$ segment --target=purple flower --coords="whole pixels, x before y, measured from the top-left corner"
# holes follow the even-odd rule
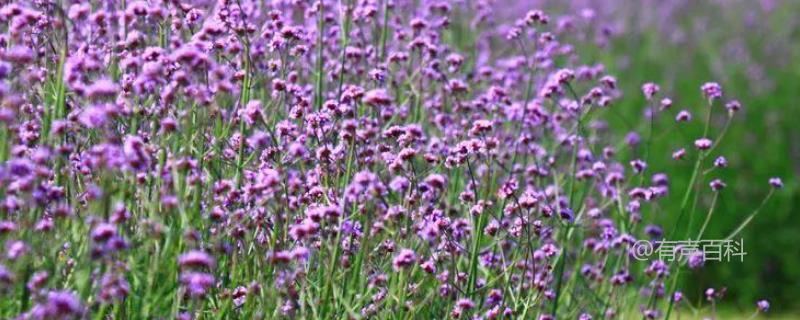
[[[646,274],[657,277],[657,278],[661,278],[665,277],[669,275],[669,267],[664,261],[660,260],[654,260],[645,270]]]
[[[6,244],[6,258],[13,261],[18,259],[26,255],[30,251],[30,247],[26,243],[22,241],[13,241]]]
[[[102,223],[94,227],[91,233],[92,240],[96,242],[103,243],[107,241],[113,237],[117,235],[117,229],[115,225],[107,223]]]
[[[215,267],[216,262],[214,258],[208,254],[202,251],[197,250],[193,250],[188,252],[181,255],[178,259],[178,264],[182,269],[187,268],[202,268],[211,269]]]
[[[567,84],[573,80],[575,79],[575,72],[570,69],[560,69],[555,73],[554,77],[555,81],[559,84]]]
[[[723,181],[719,179],[715,179],[709,183],[710,188],[714,191],[719,191],[725,188],[727,186],[726,185]]]
[[[723,168],[727,167],[728,163],[726,158],[724,156],[720,156],[714,160],[714,166],[719,168]]]
[[[647,319],[657,319],[661,317],[661,313],[657,310],[651,309],[647,309],[643,311],[643,316]]]
[[[660,89],[661,88],[657,85],[653,83],[645,83],[642,87],[642,91],[645,96],[646,100],[651,100],[655,95],[659,93]]]
[[[0,80],[5,79],[11,72],[12,68],[11,64],[8,63],[4,61],[0,61]]]
[[[675,119],[676,119],[677,122],[686,122],[691,121],[692,117],[690,112],[686,110],[681,110],[677,115]]]
[[[97,81],[85,89],[85,93],[88,98],[93,100],[98,99],[106,99],[113,98],[117,93],[119,89],[117,85],[109,79],[105,78]]]
[[[127,280],[123,276],[115,274],[105,274],[100,282],[100,290],[99,297],[100,301],[107,303],[124,300],[130,292],[130,286]]]
[[[673,104],[673,102],[672,100],[668,98],[663,98],[660,103],[661,105],[661,109],[664,110],[671,108]]]
[[[675,160],[682,160],[684,157],[686,153],[686,150],[683,148],[677,150],[672,153],[672,158]]]
[[[256,130],[251,136],[247,138],[247,145],[251,148],[257,150],[265,148],[269,145],[270,138],[268,134],[260,130]]]
[[[13,283],[14,279],[13,273],[6,267],[4,265],[0,264],[0,290],[2,290]]]
[[[109,114],[105,105],[93,105],[86,108],[81,112],[79,116],[79,120],[81,124],[88,128],[97,128],[103,126],[107,122],[109,118]]]
[[[438,174],[432,174],[425,178],[425,183],[432,188],[435,189],[439,190],[443,190],[446,185],[447,181],[445,176]]]
[[[626,135],[625,140],[627,145],[634,147],[636,146],[641,142],[641,138],[638,133],[634,132],[630,132]]]
[[[703,94],[707,99],[712,100],[720,99],[721,98],[723,93],[722,90],[721,86],[717,83],[713,82],[709,82],[702,85],[701,89],[703,93]]]
[[[169,133],[173,132],[177,129],[178,125],[177,121],[173,118],[172,117],[168,117],[163,119],[160,121],[160,128],[162,132]]]
[[[770,305],[768,301],[766,300],[758,300],[756,304],[759,312],[767,312],[769,309]]]
[[[319,229],[319,224],[308,219],[303,219],[300,223],[294,224],[290,227],[289,233],[293,240],[301,240],[313,235],[316,234]]]
[[[617,85],[617,79],[611,76],[602,76],[604,77],[600,78],[600,82],[607,88],[612,90],[616,89]]]
[[[34,318],[51,319],[63,319],[80,318],[84,313],[84,308],[77,296],[71,292],[63,291],[52,291],[47,293],[45,303],[38,308],[35,307],[32,311]]]
[[[239,114],[247,124],[251,126],[259,120],[262,115],[262,109],[263,107],[261,101],[255,100],[251,100],[253,101],[249,101],[245,107],[239,111]]]
[[[687,259],[687,264],[691,269],[695,269],[703,266],[705,262],[705,256],[703,252],[699,251],[697,252],[691,253]]]
[[[49,278],[49,273],[46,271],[41,271],[33,274],[29,280],[27,284],[27,288],[32,291],[36,291],[44,287]]]
[[[407,249],[403,249],[393,258],[393,267],[395,271],[399,271],[412,265],[416,262],[416,255],[413,250]]]
[[[456,305],[457,307],[462,309],[463,310],[470,310],[474,308],[475,307],[475,303],[469,299],[465,298],[464,298],[457,300]]]
[[[472,128],[470,132],[472,135],[479,136],[492,130],[493,129],[493,125],[492,121],[483,119],[482,120],[478,120],[474,122]]]
[[[773,188],[778,189],[783,188],[784,185],[781,179],[777,177],[773,177],[769,179],[769,183]]]
[[[537,24],[542,25],[546,25],[549,21],[549,16],[542,11],[540,10],[532,10],[527,13],[527,14],[525,18],[525,23],[530,26],[536,25]]]
[[[741,110],[742,107],[740,102],[736,100],[733,100],[727,103],[726,103],[725,107],[729,112],[731,115]]]
[[[363,102],[368,104],[374,107],[383,106],[388,106],[392,101],[391,97],[388,94],[385,89],[375,89],[365,93],[363,98]]]
[[[700,150],[705,150],[703,151],[710,149],[712,145],[712,140],[705,138],[700,138],[702,139],[697,139],[694,144],[696,148]]]
[[[717,293],[715,289],[713,288],[709,288],[705,290],[704,294],[707,300],[711,301],[712,300],[716,297]]]
[[[181,284],[185,287],[187,293],[193,297],[201,297],[207,294],[209,289],[215,284],[215,280],[214,276],[206,273],[196,272],[181,273],[180,280]]]
[[[34,53],[31,49],[26,46],[19,45],[15,45],[7,50],[4,55],[4,58],[9,61],[16,64],[27,64],[32,62],[34,58]]]
[[[647,163],[639,159],[635,159],[630,162],[630,164],[633,169],[636,173],[640,173],[644,171],[647,167]]]

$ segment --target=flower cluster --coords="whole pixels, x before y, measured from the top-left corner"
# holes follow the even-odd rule
[[[675,160],[696,159],[690,185],[675,185],[647,161],[668,155],[649,148],[654,122],[666,127],[693,121],[689,111],[673,111],[673,101],[656,83],[643,84],[644,101],[653,105],[641,127],[623,137],[604,120],[620,99],[643,99],[621,94],[618,81],[602,64],[584,64],[568,39],[586,37],[543,11],[532,10],[509,25],[492,21],[493,5],[483,0],[461,9],[447,1],[145,1],[93,2],[14,1],[0,8],[0,100],[0,246],[0,316],[39,319],[204,317],[213,312],[223,318],[480,318],[603,318],[635,311],[650,319],[668,315],[682,300],[673,280],[684,263],[642,262],[630,258],[634,242],[678,236],[659,225],[660,201],[685,201],[680,215],[694,215],[689,195],[716,197],[727,184],[705,177],[729,166],[726,158],[713,156],[724,135],[708,124],[703,135],[676,144]],[[708,100],[704,112],[729,121],[742,106],[716,83],[706,83],[697,93]],[[768,183],[777,189],[783,185],[777,177]],[[770,304],[760,300],[758,310],[766,311]],[[708,183],[714,192],[699,188]]]

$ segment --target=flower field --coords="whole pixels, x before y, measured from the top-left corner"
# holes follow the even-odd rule
[[[0,319],[662,319],[755,317],[796,311],[797,257],[785,252],[797,238],[798,225],[789,218],[798,199],[799,132],[792,124],[800,75],[800,26],[791,21],[793,1],[698,3],[676,0],[631,4],[626,1],[184,0],[87,1],[37,0],[0,2]]]

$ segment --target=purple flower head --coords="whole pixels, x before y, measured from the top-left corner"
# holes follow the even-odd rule
[[[659,93],[660,89],[661,88],[657,85],[653,83],[645,83],[642,87],[642,91],[644,95],[647,100],[651,100],[655,95]]]
[[[457,301],[456,304],[457,307],[463,310],[470,310],[474,308],[475,307],[475,303],[471,300],[466,298],[462,298]]]
[[[694,144],[697,149],[705,151],[706,150],[710,149],[712,145],[712,140],[705,138],[700,138],[702,139],[697,139]]]
[[[13,283],[14,279],[14,275],[13,274],[8,268],[1,264],[0,265],[0,290],[2,290]]]
[[[183,269],[200,268],[213,269],[216,263],[215,259],[210,255],[205,252],[197,250],[193,250],[188,252],[181,255],[178,259],[178,265]]]
[[[248,146],[253,149],[258,150],[262,149],[268,146],[270,142],[270,136],[265,132],[260,130],[256,130],[248,137],[246,141]]]
[[[184,287],[189,295],[193,297],[201,297],[206,295],[211,287],[215,285],[215,280],[214,276],[206,273],[198,272],[188,272],[180,274],[180,282]]]
[[[684,157],[686,153],[686,151],[684,148],[680,148],[672,153],[672,158],[675,160],[682,160]]]
[[[474,122],[470,131],[471,134],[475,136],[479,136],[486,133],[490,132],[493,128],[494,127],[492,121],[488,120],[485,120],[481,119],[483,120],[478,120]]]
[[[71,292],[63,291],[52,291],[47,293],[46,300],[45,302],[39,310],[34,310],[41,318],[48,319],[79,319],[84,313],[84,308],[77,296]]]
[[[119,89],[117,85],[109,79],[105,78],[96,81],[85,89],[85,93],[88,98],[93,100],[102,99],[109,99],[115,97]]]
[[[400,192],[405,191],[410,185],[410,181],[405,177],[401,176],[397,176],[393,178],[389,184],[389,188],[393,191],[396,192]]]
[[[92,240],[99,243],[104,243],[113,237],[117,235],[117,229],[115,225],[107,223],[101,223],[94,227],[91,233]]]
[[[525,23],[530,26],[536,25],[536,24],[540,25],[544,25],[548,24],[550,17],[541,10],[532,10],[527,13],[525,19]]]
[[[669,177],[664,173],[654,173],[651,179],[652,184],[658,186],[667,186],[669,183]]]
[[[412,265],[416,262],[416,255],[413,250],[407,249],[403,249],[393,258],[393,267],[395,271],[399,271]]]
[[[715,159],[714,164],[715,167],[719,168],[723,168],[727,167],[728,163],[726,158],[723,156],[719,156],[719,157]]]
[[[262,109],[263,107],[261,101],[257,100],[253,100],[248,102],[246,106],[241,110],[240,110],[239,114],[247,124],[251,126],[259,120],[262,115]]]
[[[560,212],[559,213],[560,217],[564,220],[571,221],[569,222],[573,221],[574,217],[573,211],[569,208],[561,208]]]
[[[722,88],[718,83],[713,82],[709,82],[702,85],[701,89],[706,99],[711,100],[716,100],[721,98],[723,93]]]
[[[703,252],[699,251],[692,253],[688,256],[687,260],[687,264],[691,269],[695,269],[703,266],[705,262],[705,256]]]
[[[661,110],[665,110],[671,108],[673,104],[673,102],[672,100],[668,98],[665,98],[660,101]]]
[[[27,284],[27,288],[32,291],[36,291],[44,287],[49,278],[49,273],[46,271],[41,271],[33,274],[29,280]]]
[[[686,122],[691,121],[692,117],[690,112],[686,110],[681,110],[677,115],[675,119],[676,119],[677,122]]]
[[[719,179],[715,179],[709,183],[710,188],[714,191],[719,191],[725,188],[727,186],[726,185],[723,181]]]
[[[628,133],[625,137],[626,144],[633,147],[637,146],[641,141],[641,136],[637,133],[632,131]]]
[[[22,65],[30,63],[34,60],[34,52],[29,47],[21,45],[15,45],[7,50],[4,55],[4,59],[8,61],[13,63]]]
[[[773,177],[769,179],[769,185],[776,189],[780,189],[783,188],[784,185],[781,179],[777,177]]]
[[[293,240],[301,240],[313,235],[317,233],[319,229],[319,224],[313,221],[308,219],[304,219],[299,223],[293,224],[290,228],[289,233]]]
[[[387,106],[391,104],[392,100],[388,93],[387,93],[385,89],[375,89],[365,93],[363,98],[363,102],[375,107],[383,106],[383,107]]]
[[[171,117],[163,118],[160,122],[160,130],[165,133],[170,133],[176,131],[178,127],[178,123],[175,119]]]
[[[137,172],[148,168],[151,160],[149,152],[146,150],[146,146],[142,138],[138,136],[130,135],[125,137],[123,145],[123,152],[130,167]]]
[[[742,106],[740,102],[736,100],[733,100],[726,103],[725,107],[731,115],[741,110],[742,108]]]
[[[713,288],[709,288],[705,290],[704,294],[707,300],[711,301],[712,300],[716,297],[717,293],[715,289]]]
[[[617,79],[612,76],[607,76],[609,75],[601,77],[600,79],[600,83],[601,81],[602,85],[611,90],[615,90],[617,87]]]
[[[101,302],[108,303],[124,300],[130,294],[130,285],[127,280],[123,276],[115,274],[105,274],[100,282],[100,289],[99,298]]]
[[[644,318],[649,319],[657,319],[661,317],[661,314],[659,310],[649,309],[647,309],[642,311]]]
[[[767,312],[769,309],[770,305],[768,301],[766,300],[758,300],[756,304],[759,312]]]
[[[647,167],[647,163],[639,159],[635,159],[630,162],[630,164],[633,169],[636,173],[640,173],[644,171]]]
[[[354,202],[360,199],[368,199],[378,195],[382,195],[386,192],[386,188],[376,174],[367,170],[363,170],[355,174],[351,182],[347,187],[345,191],[345,194],[348,200]]]
[[[447,184],[447,180],[445,176],[438,174],[432,174],[425,178],[425,184],[426,184],[432,188],[438,190],[443,190]]]
[[[4,61],[0,61],[0,80],[2,80],[6,78],[11,73],[12,67],[9,63]]]
[[[554,76],[554,80],[559,84],[564,85],[569,83],[573,80],[575,79],[575,74],[573,70],[569,69],[561,69],[556,72]]]
[[[79,120],[81,124],[88,128],[97,128],[103,126],[107,122],[110,117],[110,115],[107,109],[106,105],[100,104],[98,105],[93,105],[86,108],[81,112],[79,116]]]
[[[664,261],[660,260],[655,260],[645,269],[645,273],[649,275],[654,277],[661,278],[665,277],[669,275],[669,267]]]

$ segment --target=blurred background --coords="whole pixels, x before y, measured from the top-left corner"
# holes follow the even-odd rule
[[[553,12],[572,15],[575,28],[586,27],[595,32],[610,32],[608,40],[598,37],[602,49],[596,49],[586,58],[601,61],[612,74],[616,74],[627,95],[617,107],[626,119],[607,119],[615,130],[628,131],[627,122],[641,122],[647,105],[639,92],[641,83],[652,81],[660,85],[665,96],[672,97],[676,108],[689,109],[699,120],[706,105],[698,90],[705,81],[716,81],[722,85],[727,99],[739,99],[744,111],[736,115],[718,152],[726,156],[730,167],[714,174],[728,183],[729,188],[721,194],[713,220],[704,239],[722,239],[738,226],[762,201],[769,189],[766,181],[773,176],[783,177],[786,187],[775,194],[741,235],[747,255],[743,262],[708,262],[705,267],[683,277],[685,292],[695,300],[706,287],[727,287],[726,306],[746,313],[757,299],[769,299],[775,313],[796,313],[800,308],[800,220],[795,209],[800,207],[800,187],[796,178],[800,172],[800,12],[800,1],[745,0],[741,1],[614,1],[552,1],[542,4]],[[676,164],[668,153],[650,160],[653,169],[668,172],[679,170],[685,173],[671,174],[672,185],[682,189],[688,182],[691,163]],[[702,132],[700,121],[694,121],[695,127],[683,133],[667,132],[654,141],[653,150],[674,150]],[[677,200],[665,204],[664,212],[678,212],[681,201]],[[725,116],[717,116],[713,124],[718,131],[723,127]],[[673,226],[674,215],[661,217],[665,227]],[[662,120],[661,130],[667,131],[669,121]],[[592,47],[578,49],[592,51]]]
[[[492,23],[511,24],[521,12],[536,8],[545,9],[553,18],[554,28],[573,28],[575,49],[584,63],[603,62],[608,72],[617,76],[626,96],[615,105],[617,116],[606,118],[611,128],[623,135],[638,128],[641,134],[647,106],[639,87],[646,82],[654,82],[661,86],[662,97],[671,97],[675,110],[689,109],[696,119],[689,128],[675,129],[673,116],[658,120],[652,148],[659,154],[649,160],[652,170],[670,173],[673,194],[664,202],[663,215],[656,218],[666,230],[672,227],[680,206],[680,197],[690,177],[692,161],[675,162],[670,157],[672,150],[686,146],[702,134],[702,122],[707,105],[700,93],[700,86],[707,81],[719,82],[725,91],[725,100],[738,99],[744,108],[735,116],[724,140],[715,153],[727,157],[729,167],[706,176],[702,187],[706,188],[710,178],[722,178],[729,186],[718,199],[717,210],[703,239],[723,239],[757,208],[769,191],[768,179],[775,175],[783,179],[786,188],[777,191],[758,215],[737,238],[744,238],[745,257],[743,262],[708,262],[703,269],[683,273],[684,293],[696,302],[707,287],[728,288],[723,307],[736,314],[751,312],[757,299],[769,299],[772,314],[798,314],[800,310],[800,216],[800,191],[797,178],[800,171],[800,12],[800,0],[691,1],[687,0],[635,1],[621,0],[575,1],[518,1],[516,5],[497,5]],[[720,105],[712,121],[712,136],[717,135],[724,125],[726,113]],[[700,213],[703,217],[711,199],[700,199]]]

